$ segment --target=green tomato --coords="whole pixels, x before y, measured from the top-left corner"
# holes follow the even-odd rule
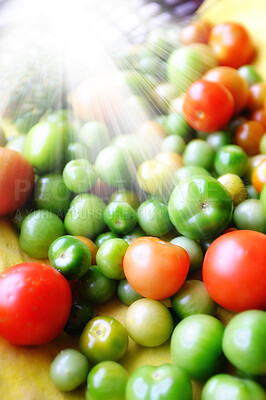
[[[173,320],[170,312],[164,304],[158,301],[145,298],[143,298],[136,301],[130,305],[126,313],[125,321],[125,325],[129,335],[135,342],[143,346],[152,347],[158,346],[166,342],[169,338],[173,329]]]
[[[80,299],[78,300],[74,300],[71,307],[71,311],[67,322],[64,328],[64,331],[71,335],[80,334],[84,328],[88,321],[94,317],[94,310],[90,304],[86,300]]]
[[[26,253],[32,257],[39,258],[46,258],[48,255],[48,251],[49,247],[53,241],[59,237],[64,235],[65,231],[63,223],[60,218],[56,215],[47,210],[37,210],[27,215],[24,219],[21,226],[21,230],[19,238],[19,242],[20,246]]]
[[[183,162],[185,166],[198,166],[204,168],[208,170],[212,168],[215,153],[210,144],[203,140],[199,139],[195,139],[191,141],[187,144],[187,145],[183,155]]]
[[[265,219],[266,217],[266,186],[265,184],[261,192],[260,196],[260,200],[262,211],[264,215]]]
[[[222,147],[231,143],[230,137],[228,133],[224,131],[217,131],[207,135],[206,140],[206,141],[213,149],[216,152]]]
[[[128,344],[128,337],[126,329],[114,318],[106,316],[99,316],[90,320],[86,325],[80,337],[79,346],[81,351],[88,359],[90,363],[95,364],[104,361],[117,361],[123,357],[127,350]]]
[[[260,199],[260,195],[256,190],[252,184],[250,184],[246,186],[247,199]],[[265,212],[265,216],[266,218],[266,214]]]
[[[225,355],[228,359],[236,368],[255,375],[266,375],[266,312],[258,310],[249,310],[240,313],[233,317],[225,329],[223,341],[223,350]]]
[[[128,164],[123,149],[117,146],[108,146],[101,150],[96,159],[95,163],[97,172],[101,180],[107,184],[114,187],[126,187],[130,184],[131,180],[131,176]]]
[[[64,215],[67,210],[69,206],[71,193],[66,186],[61,175],[59,174],[48,174],[40,177],[37,181],[35,185],[34,196],[35,202],[38,209],[46,209],[56,214]]]
[[[182,320],[175,328],[172,335],[170,349],[173,363],[184,369],[192,379],[199,380],[204,380],[208,378],[218,370],[220,366],[222,357],[222,342],[224,330],[223,324],[217,319],[210,315],[199,314],[195,315],[192,315]]]
[[[76,196],[72,201],[69,209],[65,217],[64,222],[65,228],[68,233],[72,235],[84,236],[93,239],[103,231],[105,226],[103,218],[104,208],[105,210],[106,205],[101,198],[92,194],[83,193]]]
[[[72,160],[79,159],[85,159],[89,158],[88,151],[88,150],[85,144],[80,142],[72,142],[74,143],[69,143],[67,146],[67,151],[66,149],[67,155],[66,153],[66,158],[68,162]]]
[[[66,138],[66,133],[59,124],[47,121],[43,121],[32,127],[28,133],[25,145],[25,155],[30,164],[41,173],[60,171],[62,170],[65,154]]]
[[[235,174],[241,177],[245,174],[248,166],[248,157],[244,151],[240,146],[234,145],[227,145],[220,148],[216,154],[214,160],[214,166],[216,171],[219,175],[223,175],[229,173]]]
[[[123,279],[119,281],[119,282],[117,290],[117,295],[120,301],[124,304],[128,306],[129,306],[134,302],[142,298],[142,296],[135,291],[126,279]]]
[[[266,134],[264,134],[261,139],[259,145],[261,155],[262,154],[266,154]]]
[[[128,168],[137,168],[144,161],[152,156],[154,149],[151,148],[148,141],[144,138],[133,134],[124,134],[122,135],[117,135],[112,142],[112,145],[118,147],[123,151],[124,157],[128,163]],[[144,121],[140,121],[140,125],[141,123]]]
[[[111,239],[105,242],[99,249],[96,255],[96,261],[101,271],[107,278],[112,279],[117,279],[117,280],[125,278],[123,267],[123,259],[126,251],[129,245],[125,240],[118,238],[114,238],[116,239]]]
[[[179,183],[171,194],[168,205],[169,217],[178,232],[191,239],[204,239],[216,236],[220,233],[227,227],[231,220],[233,205],[232,200],[226,189],[214,178],[207,176],[198,176],[196,177],[186,178]]]
[[[188,376],[184,370],[172,364],[164,364],[158,367],[152,366],[144,366],[136,369],[130,377],[127,384],[126,391],[126,400],[192,400],[192,387]]]
[[[249,86],[253,85],[255,83],[262,82],[263,80],[262,76],[258,73],[254,67],[255,66],[249,65],[244,65],[238,69],[239,74],[246,80]]]
[[[185,141],[184,140],[181,136],[175,135],[171,135],[162,140],[161,149],[164,153],[164,151],[168,151],[176,153],[182,155],[185,149],[186,145]]]
[[[138,226],[133,230],[133,231],[128,234],[123,236],[123,239],[129,244],[130,244],[136,239],[140,237],[146,236],[145,232]]]
[[[183,319],[191,315],[197,314],[201,314],[214,315],[218,306],[214,302],[209,295],[203,282],[196,280],[187,280],[179,291],[172,297],[171,301],[172,307],[175,312],[180,319]]]
[[[142,203],[139,207],[137,213],[138,218],[138,222],[140,226],[146,234],[157,237],[165,234],[169,232],[172,228],[172,224],[169,218],[167,205],[158,200],[154,199],[149,199]]]
[[[105,223],[109,228],[112,231],[117,234],[122,234],[120,235],[126,234],[132,231],[136,225],[137,221],[137,215],[134,209],[130,205],[130,204],[124,201],[115,201],[108,204],[104,211],[103,217]]]
[[[68,392],[73,390],[80,386],[86,379],[89,372],[89,365],[88,361],[85,356],[78,351],[73,349],[65,349],[60,352],[53,361],[50,367],[50,375],[51,379],[54,384],[59,390]]]
[[[169,82],[176,88],[179,94],[185,92],[192,83],[199,79],[205,72],[211,68],[215,67],[217,65],[217,61],[211,49],[207,45],[199,44],[196,47],[194,43],[193,45],[184,46],[179,48],[172,53],[169,58],[167,62],[168,66],[167,70],[167,74]]]
[[[125,368],[121,365],[113,361],[104,361],[99,363],[91,369],[87,379],[87,385],[85,395],[85,400],[125,400],[125,392],[128,379],[128,374]]]
[[[192,129],[191,128],[186,121],[182,113],[173,113],[163,117],[161,122],[163,127],[169,136],[170,135],[177,135],[177,136],[182,138],[185,142],[189,140],[191,137],[191,133]]]
[[[118,238],[118,235],[111,231],[107,231],[109,232],[105,232],[97,236],[94,242],[98,248],[105,242],[110,239],[117,238]]]
[[[162,113],[167,113],[169,104],[173,99],[177,97],[178,94],[175,88],[168,82],[163,82],[158,85],[153,91],[153,95],[152,96],[156,105]]]
[[[266,217],[264,216],[260,200],[258,199],[248,199],[239,204],[234,210],[233,219],[236,227],[241,230],[251,230],[266,233]]]
[[[25,155],[25,148],[27,136],[27,134],[22,134],[18,136],[9,140],[5,146],[6,147],[12,150],[19,152],[24,155]]]
[[[118,202],[120,201],[127,202],[132,208],[137,209],[140,203],[137,194],[133,191],[129,190],[125,190],[123,191],[115,191],[111,196],[109,200],[109,203],[114,202]]]
[[[92,256],[89,248],[82,241],[75,237],[70,235],[66,235],[58,238],[50,245],[48,252],[48,256],[52,266],[60,272],[67,279],[80,279],[88,270],[91,264]]]
[[[189,256],[190,260],[189,273],[191,274],[195,272],[201,268],[203,261],[203,252],[199,244],[195,241],[184,236],[178,236],[170,241],[170,243],[180,246],[186,250]]]
[[[206,383],[203,388],[202,395],[202,400],[242,400],[266,400],[265,392],[263,388],[258,384],[252,380],[244,379],[237,378],[237,377],[225,374],[218,374],[209,379]]]
[[[218,179],[217,180],[226,188],[232,199],[234,207],[235,206],[236,206],[245,200],[246,198],[247,192],[246,194],[246,189],[242,180],[238,175],[229,173],[218,177]]]
[[[94,187],[97,181],[97,175],[92,165],[85,159],[77,159],[68,162],[65,166],[63,172],[63,179],[66,186],[71,192],[78,193],[87,192]]]
[[[142,74],[135,70],[127,70],[129,71],[124,71],[120,72],[119,77],[121,87],[124,88],[126,94],[130,89],[131,93],[135,95],[143,95],[149,98],[151,94],[152,90],[152,86],[150,84],[149,80]]]
[[[79,135],[79,139],[81,143],[85,145],[88,152],[88,159],[93,163],[94,163],[99,152],[110,143],[110,134],[107,127],[104,123],[96,121],[91,121],[84,124],[81,128]]]
[[[174,178],[175,182],[178,183],[182,181],[183,179],[188,178],[193,176],[198,175],[210,176],[210,174],[205,168],[198,166],[187,166],[179,168],[176,172],[175,171]]]
[[[115,280],[107,278],[105,275],[103,275],[98,265],[93,265],[89,267],[87,272],[78,282],[78,290],[82,298],[83,298],[94,304],[102,304],[106,302],[112,298],[116,290],[117,285]]]

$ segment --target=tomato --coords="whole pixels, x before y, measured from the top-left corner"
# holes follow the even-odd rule
[[[124,271],[127,279],[131,286],[140,294],[145,297],[158,300],[167,298],[174,294],[183,284],[188,273],[189,267],[189,257],[187,252],[182,248],[153,237],[143,237],[135,240],[128,248],[124,257]]]
[[[49,265],[31,262],[14,265],[0,274],[0,335],[13,344],[22,345],[37,345],[47,343],[56,337],[64,327],[68,319],[71,308],[71,291],[67,280],[56,270]]]
[[[259,82],[250,86],[249,91],[247,104],[247,108],[251,111],[257,110],[263,108],[266,97],[266,83],[264,82]]]
[[[263,109],[258,109],[252,112],[252,114],[250,116],[250,120],[259,122],[259,123],[263,125],[266,131],[266,110],[262,108]]]
[[[250,37],[247,31],[241,24],[233,22],[228,22],[226,23],[221,23],[215,26],[212,30],[210,36],[209,43],[218,59],[219,64],[235,68],[238,68],[245,64],[248,64],[252,59],[254,55],[254,47]]]
[[[266,306],[266,273],[265,269],[266,249],[266,235],[255,231],[237,230],[223,235],[214,240],[206,252],[203,264],[203,280],[209,293],[213,300],[221,306],[232,311],[241,311],[251,309],[264,309]]]
[[[246,105],[248,99],[248,95],[249,91],[248,85],[244,78],[238,73],[238,71],[233,68],[224,66],[220,66],[212,69],[207,72],[202,78],[213,82],[217,82],[225,86],[229,90],[233,97],[234,101],[234,116],[240,113]]]
[[[252,184],[259,194],[262,190],[266,181],[266,159],[264,159],[254,168],[251,178]]]
[[[236,144],[240,146],[248,155],[255,155],[259,153],[259,147],[260,141],[265,132],[265,127],[260,123],[256,121],[247,121],[240,125],[237,130],[235,136],[235,140]]]
[[[217,82],[206,81],[202,79],[193,83],[185,94],[184,105],[183,107],[185,119],[194,129],[205,132],[212,132],[223,128],[229,121],[233,113],[234,107],[234,102],[233,97],[229,90]]]
[[[208,44],[209,36],[212,28],[211,24],[206,21],[193,21],[193,22],[183,28],[180,33],[180,40],[182,44],[187,45],[193,43],[203,43]]]
[[[32,191],[34,183],[34,174],[32,166],[29,163],[21,154],[8,148],[0,147],[0,161],[1,165],[0,174],[0,190],[1,194],[0,211],[0,215],[5,215],[23,206],[29,197]]]

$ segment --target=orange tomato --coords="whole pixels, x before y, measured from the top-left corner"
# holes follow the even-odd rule
[[[91,262],[92,265],[96,265],[96,256],[98,249],[94,242],[88,238],[83,236],[76,236],[76,238],[77,238],[83,242],[89,249],[90,250],[92,259]]]
[[[238,114],[243,110],[247,103],[248,98],[249,88],[247,83],[245,79],[240,75],[236,69],[229,67],[224,66],[220,66],[212,69],[207,72],[202,78],[210,81],[217,82],[221,84],[227,88],[231,93],[233,97],[234,101],[234,115]]]
[[[266,182],[266,159],[262,161],[261,161],[257,167],[253,170],[252,175],[252,184],[259,194],[262,190],[264,185]]]
[[[183,28],[180,33],[180,40],[183,45],[187,45],[193,43],[203,43],[207,44],[208,42],[212,26],[209,22],[200,20],[202,21],[195,21],[188,25]]]
[[[0,191],[1,195],[0,208],[0,215],[4,215],[14,211],[23,206],[31,194],[34,184],[34,172],[32,167],[30,164],[20,153],[4,147],[0,147]]]
[[[230,22],[217,24],[213,29],[210,34],[209,44],[212,48],[218,59],[219,64],[235,68],[238,68],[243,65],[250,63],[254,55],[255,51],[254,46],[248,33],[244,26],[238,23]]]
[[[255,111],[251,113],[250,118],[250,120],[256,121],[260,123],[266,128],[266,109],[262,108],[262,109],[255,110]]]
[[[240,146],[247,154],[251,156],[259,153],[259,144],[262,137],[265,133],[265,128],[263,125],[256,121],[247,121],[240,125],[237,130],[235,136],[235,140],[236,144]]]
[[[163,241],[157,238],[151,237],[141,237],[132,242],[125,254],[123,263],[125,275],[131,286],[140,294],[145,297],[158,300],[165,299],[173,295],[181,287],[185,280],[188,273],[190,261],[188,254],[183,248]]]
[[[264,107],[264,103],[266,99],[266,83],[264,82],[260,82],[250,86],[247,104],[247,108],[251,111],[257,110],[262,108]]]

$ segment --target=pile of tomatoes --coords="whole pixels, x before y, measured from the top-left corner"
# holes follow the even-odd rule
[[[145,45],[132,46],[115,61],[120,71],[114,79],[89,80],[80,84],[72,96],[72,110],[64,110],[48,115],[30,129],[29,133],[8,141],[6,147],[0,147],[0,188],[1,194],[0,215],[9,215],[19,232],[19,245],[29,256],[46,261],[22,263],[8,268],[0,275],[0,335],[12,343],[20,345],[39,345],[51,341],[64,329],[67,334],[79,336],[79,349],[64,349],[51,364],[51,378],[57,388],[63,391],[72,391],[87,380],[85,400],[192,400],[191,380],[203,382],[202,400],[265,400],[266,340],[266,85],[251,63],[255,56],[255,48],[245,27],[235,23],[225,23],[212,27],[208,22],[193,22],[181,31],[179,39],[183,44],[181,48],[164,32],[152,32]],[[172,363],[157,367],[147,366],[138,369],[130,376],[119,362],[127,352],[128,336],[141,346],[156,347],[169,340]],[[128,307],[123,325],[114,318],[95,314],[94,308],[116,296]],[[217,305],[236,313],[226,327],[216,317]],[[119,131],[127,132],[130,113],[134,131],[123,135]],[[147,114],[151,117],[148,123],[133,117]],[[228,360],[234,368],[234,375],[228,375]]]

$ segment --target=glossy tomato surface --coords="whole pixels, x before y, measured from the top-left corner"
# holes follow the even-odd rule
[[[70,314],[71,306],[71,292],[70,287],[66,279],[55,269],[45,264],[30,262],[15,265],[5,270],[0,276],[0,335],[13,344],[24,345],[37,345],[47,343],[56,337],[64,327]]]
[[[203,265],[203,280],[209,293],[213,300],[221,306],[232,311],[242,311],[250,309],[262,309],[266,308],[266,272],[265,268],[266,252],[266,235],[259,232],[242,230],[227,233],[214,240],[205,254]]]
[[[188,253],[183,248],[163,241],[157,238],[151,237],[142,237],[135,240],[128,248],[124,257],[124,271],[127,279],[131,286],[140,294],[145,297],[158,300],[167,298],[174,294],[181,287],[185,280],[188,273],[190,263]]]

